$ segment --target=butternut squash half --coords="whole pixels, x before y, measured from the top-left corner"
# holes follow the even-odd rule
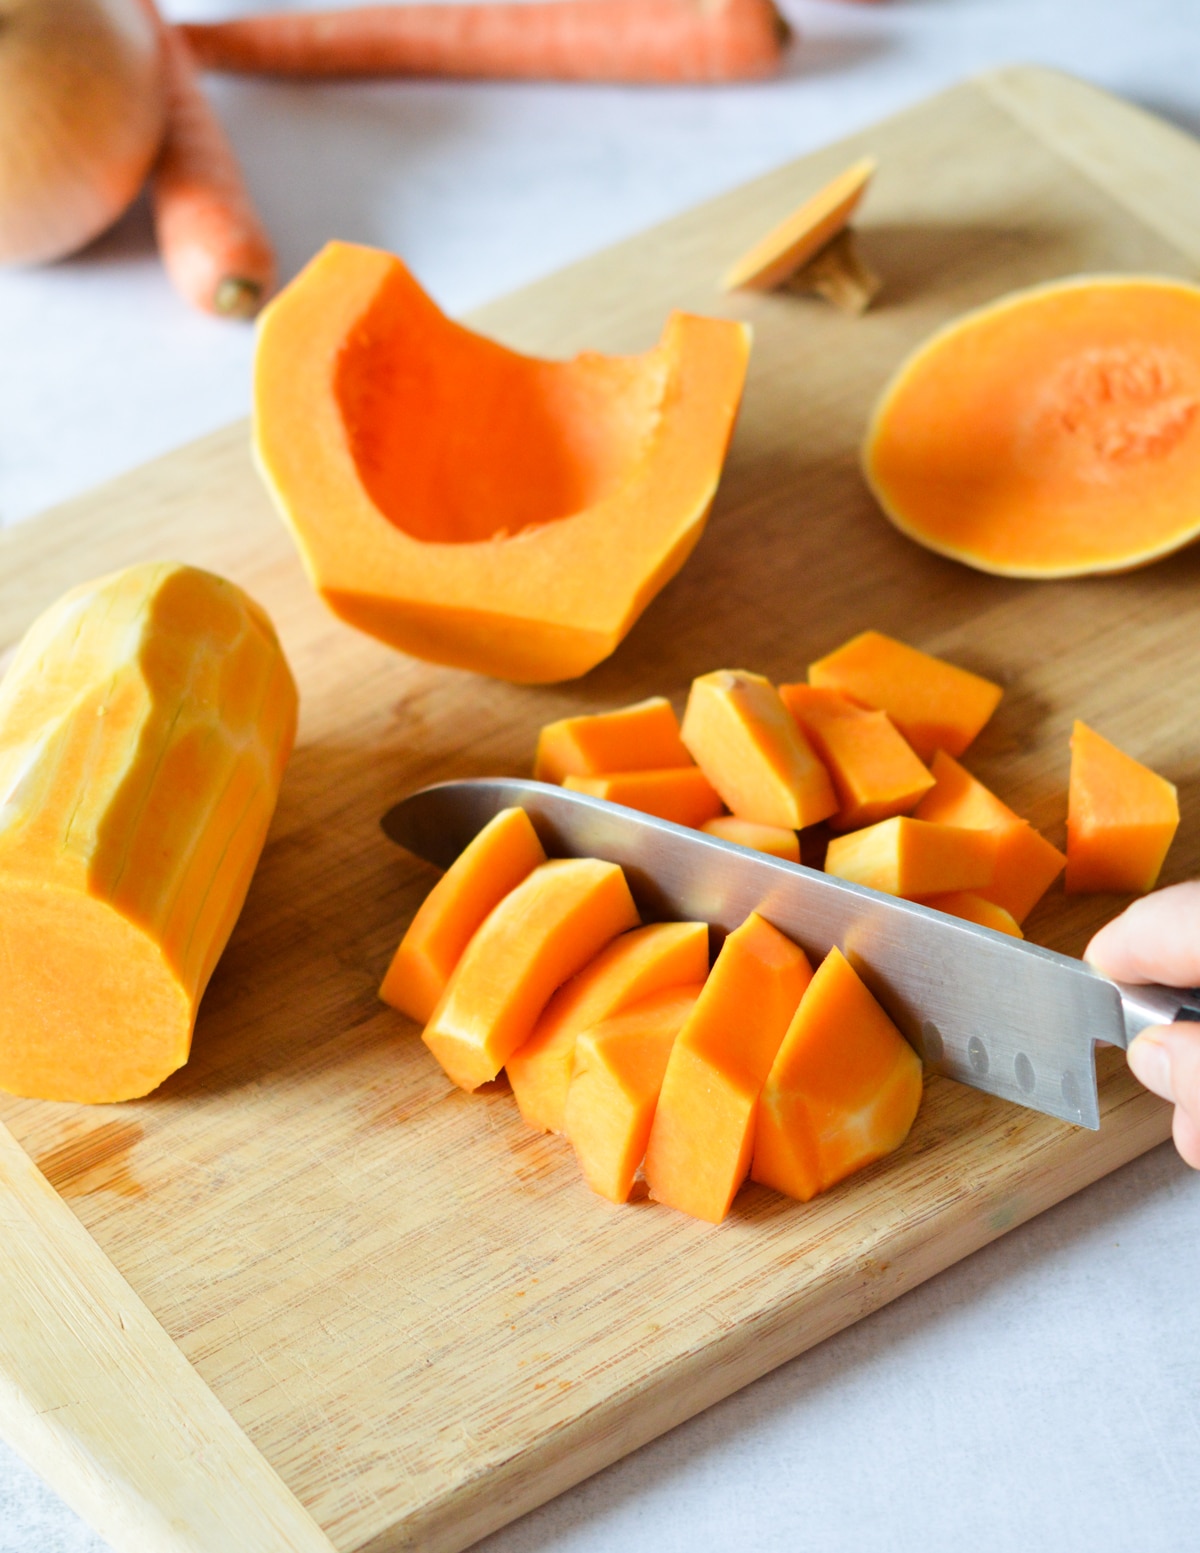
[[[51,1101],[113,1102],[145,1095],[187,1060],[198,1003],[240,912],[271,818],[296,727],[297,695],[278,638],[263,611],[232,583],[188,565],[144,564],[71,590],[33,623],[0,687],[0,920],[3,924],[4,974],[0,978],[0,1089]]]
[[[984,571],[1016,577],[1047,578],[1124,570],[1156,560],[1200,535],[1200,286],[1169,279],[1110,276],[1077,278],[1015,293],[960,319],[936,334],[899,368],[874,413],[864,449],[865,476],[888,517],[907,535],[928,548]]]
[[[326,247],[266,310],[260,326],[255,373],[255,447],[259,464],[317,591],[339,618],[412,655],[528,684],[578,677],[610,654],[698,542],[716,489],[742,391],[750,343],[747,325],[679,313],[669,316],[660,344],[640,357],[613,357],[587,352],[565,363],[522,356],[449,320],[418,285],[398,258],[370,248],[338,243]]]

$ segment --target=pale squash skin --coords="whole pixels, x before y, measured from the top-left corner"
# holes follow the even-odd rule
[[[929,549],[987,572],[1014,577],[1053,578],[1129,570],[1173,552],[1200,536],[1200,286],[1163,277],[1083,276],[1017,292],[953,322],[921,346],[901,365],[875,408],[863,450],[864,476],[887,516],[903,533]]]
[[[239,914],[262,847],[295,733],[298,695],[280,645],[267,616],[234,584],[190,566],[167,562],[136,566],[71,591],[33,623],[0,687],[0,923],[6,970],[0,981],[0,1089],[36,1098],[82,1102],[118,1102],[148,1093],[187,1060],[198,1003]]]

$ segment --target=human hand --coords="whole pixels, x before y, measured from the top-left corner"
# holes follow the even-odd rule
[[[1141,898],[1094,936],[1083,956],[1099,971],[1117,980],[1136,984],[1153,982],[1176,987],[1200,987],[1200,880],[1176,885]],[[1173,1135],[1177,1149],[1186,1163],[1200,1170],[1200,1023],[1178,1023],[1145,1030],[1131,1044],[1126,1055],[1130,1068],[1144,1086],[1175,1105]]]

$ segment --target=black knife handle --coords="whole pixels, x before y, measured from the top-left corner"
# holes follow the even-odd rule
[[[1116,983],[1121,996],[1126,1032],[1126,1047],[1143,1029],[1177,1022],[1200,1022],[1200,989],[1170,988],[1151,984],[1139,985]]]

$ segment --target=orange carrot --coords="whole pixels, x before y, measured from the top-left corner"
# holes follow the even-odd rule
[[[248,317],[256,313],[274,283],[275,261],[270,240],[251,202],[234,151],[200,86],[191,52],[178,30],[160,23],[167,98],[167,128],[151,184],[156,239],[169,277],[182,296],[200,309],[223,316]]]
[[[542,0],[538,3],[381,5],[331,12],[265,14],[212,24],[192,24],[182,29],[200,64],[207,68],[244,73],[326,77],[412,75],[672,83],[753,79],[776,73],[790,31],[772,0]]]

